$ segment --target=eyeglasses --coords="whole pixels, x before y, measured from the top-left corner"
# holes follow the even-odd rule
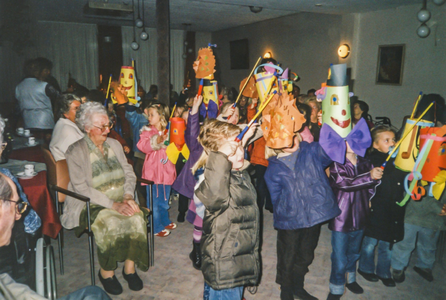
[[[17,201],[5,199],[1,199],[1,200],[11,202],[16,204],[16,211],[18,214],[22,214],[26,211],[28,207],[28,203],[23,201],[24,200],[20,199]]]
[[[7,146],[8,143],[7,142],[3,142],[1,145],[1,150],[4,150]]]
[[[95,127],[101,130],[101,132],[103,132],[108,128],[109,130],[113,128],[113,124],[112,122],[108,122],[110,123],[102,126],[103,127],[97,126],[93,124],[93,127]]]

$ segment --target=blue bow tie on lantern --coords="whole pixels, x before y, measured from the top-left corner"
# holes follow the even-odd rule
[[[364,158],[366,151],[371,145],[372,141],[369,128],[366,121],[362,118],[361,118],[352,130],[344,140],[335,130],[333,130],[328,124],[323,124],[320,133],[320,137],[319,142],[322,147],[327,154],[332,160],[341,164],[344,164],[345,161],[346,145],[345,141],[347,141],[354,153]]]

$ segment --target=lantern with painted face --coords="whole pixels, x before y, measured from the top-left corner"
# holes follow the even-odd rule
[[[185,136],[184,138],[186,126],[184,119],[179,117],[175,117],[170,119],[170,142],[175,144],[176,146],[179,150],[182,148],[185,143]]]
[[[170,118],[170,143],[166,149],[166,153],[169,160],[175,165],[181,154],[186,160],[189,158],[190,152],[185,142],[185,133],[186,125],[184,119],[178,117]]]
[[[317,97],[319,101],[322,101],[322,122],[328,125],[344,139],[350,132],[352,128],[351,119],[351,114],[349,92],[347,80],[347,68],[346,64],[340,64],[336,65],[330,65],[327,82],[322,84],[322,88],[316,92]]]
[[[121,67],[120,80],[121,90],[125,91],[127,97],[128,97],[129,101],[135,104],[137,103],[135,90],[136,86],[136,82],[135,71],[133,67],[129,66],[123,66]]]

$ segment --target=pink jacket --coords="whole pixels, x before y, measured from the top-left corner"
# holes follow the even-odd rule
[[[145,161],[143,166],[142,175],[142,179],[150,180],[157,184],[172,185],[176,178],[176,173],[175,166],[171,161],[167,159],[166,147],[163,143],[159,144],[156,142],[159,135],[159,133],[154,126],[144,126],[142,129],[139,142],[137,144],[137,148],[142,152],[146,154]]]

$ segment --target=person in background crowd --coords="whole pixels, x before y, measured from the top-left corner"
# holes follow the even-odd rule
[[[65,153],[69,146],[80,139],[83,138],[84,134],[75,123],[76,114],[81,105],[80,98],[72,94],[64,94],[59,97],[58,102],[60,103],[59,114],[59,119],[55,125],[51,141],[49,146],[52,154],[56,162],[65,159]]]

